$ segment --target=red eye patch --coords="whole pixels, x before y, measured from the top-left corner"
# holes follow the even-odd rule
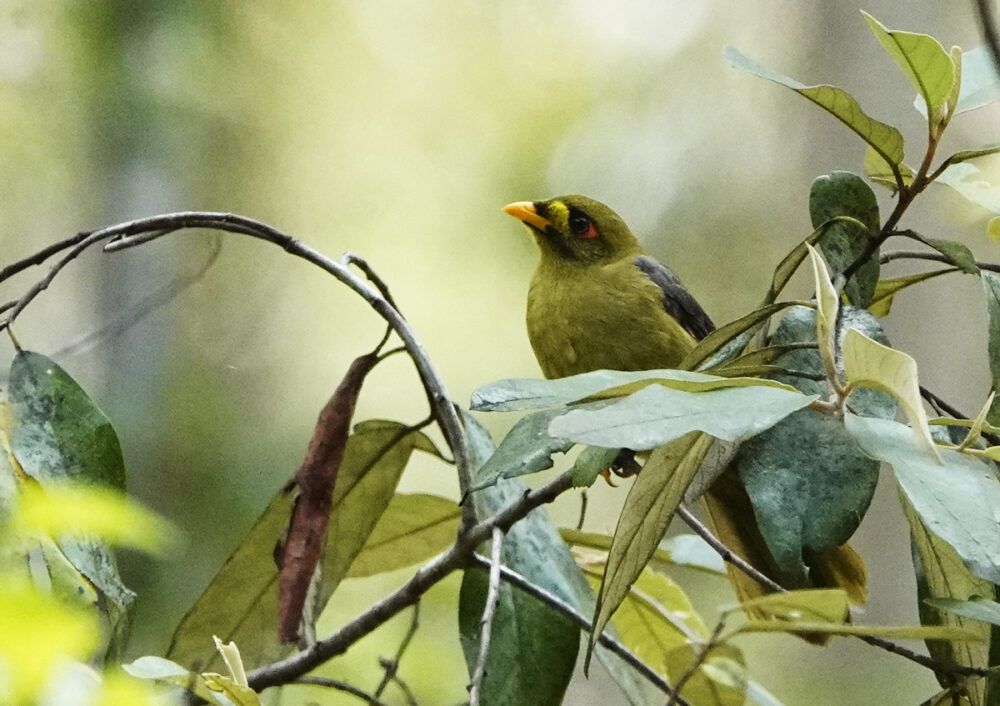
[[[593,238],[598,237],[598,233],[593,223],[590,223],[588,230],[578,237],[585,238]]]

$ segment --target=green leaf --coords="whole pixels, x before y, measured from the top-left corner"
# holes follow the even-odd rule
[[[731,65],[780,84],[793,90],[835,116],[876,150],[888,164],[897,165],[902,161],[904,154],[904,144],[902,135],[897,129],[873,119],[864,113],[854,98],[841,89],[828,85],[806,86],[786,76],[768,69],[754,62],[735,49],[727,46],[724,50],[724,55]]]
[[[480,692],[483,704],[537,704],[541,706],[561,704],[576,662],[580,629],[568,618],[554,612],[531,596],[511,587],[502,585],[492,629],[487,665]],[[464,574],[460,594],[458,617],[462,649],[471,674],[478,658],[482,626],[481,622],[488,586],[488,574],[478,569],[469,569]]]
[[[685,492],[712,443],[712,438],[704,434],[691,433],[653,451],[630,489],[619,518],[609,553],[606,572],[599,592],[590,644],[590,649],[614,612],[627,596],[632,585],[656,551]]]
[[[925,625],[948,625],[978,634],[985,642],[949,641],[927,641],[927,648],[933,659],[979,668],[988,666],[990,646],[987,640],[991,641],[991,627],[932,607],[933,602],[939,600],[964,600],[976,595],[992,595],[996,589],[991,583],[973,575],[964,564],[953,548],[930,532],[905,497],[900,497],[904,512],[911,529],[913,562],[917,582],[918,606],[921,623]],[[973,706],[985,706],[986,680],[972,680],[968,686]]]
[[[573,442],[566,439],[550,436],[548,430],[550,422],[564,410],[558,409],[540,410],[522,418],[514,425],[498,446],[496,451],[476,472],[470,492],[481,490],[494,484],[500,479],[511,478],[544,470],[553,467],[552,455],[558,452],[565,452],[573,446]]]
[[[473,408],[480,411],[514,411],[549,408],[581,401],[597,400],[625,396],[654,383],[669,388],[691,392],[709,391],[722,388],[763,384],[783,388],[781,384],[765,381],[717,376],[683,370],[666,369],[662,370],[628,371],[599,370],[551,380],[535,379],[509,379],[491,383],[478,389],[473,395],[472,402]]]
[[[504,539],[502,557],[504,564],[573,606],[584,616],[594,611],[595,596],[565,544],[560,540],[557,530],[549,521],[543,509],[537,509],[510,529]],[[518,479],[500,480],[495,486],[469,496],[479,518],[494,514],[511,503],[519,500],[529,488]],[[596,654],[608,673],[633,703],[646,702],[647,686],[631,667],[603,648],[598,648]],[[462,415],[466,428],[473,467],[486,461],[495,448],[487,431],[464,409]],[[562,617],[547,608],[536,614],[532,631],[544,633],[550,621],[561,621]],[[576,655],[578,631],[572,639],[566,634],[560,651]],[[495,620],[502,622],[510,617],[507,613],[512,603],[502,603]],[[501,596],[512,589],[507,584],[501,583]]]
[[[864,386],[889,393],[899,402],[909,421],[916,444],[934,460],[940,462],[940,454],[931,437],[926,414],[923,408],[918,382],[916,362],[908,355],[871,339],[855,329],[851,329],[844,335],[843,354],[843,363],[849,383],[853,386]]]
[[[242,645],[244,662],[251,670],[288,654],[291,648],[278,642],[278,571],[272,555],[287,526],[295,496],[282,490],[277,493],[239,546],[222,567],[176,629],[166,656],[194,671],[221,670],[221,662],[218,654],[207,640],[208,636],[216,635]],[[414,449],[429,450],[434,447],[424,435],[396,422],[372,421],[357,425],[347,442],[332,500],[332,507],[314,612],[317,617],[362,549],[394,494],[397,483]]]
[[[1000,153],[1000,143],[993,143],[978,149],[962,150],[952,154],[946,160],[949,166],[981,157]]]
[[[987,330],[989,366],[993,392],[1000,392],[1000,275],[985,271],[980,274],[984,291],[988,316],[988,326]],[[989,423],[995,426],[1000,426],[1000,402],[996,398],[986,418]]]
[[[807,251],[810,257],[814,278],[814,287],[816,295],[816,321],[818,350],[826,365],[827,372],[832,371],[834,354],[833,343],[833,333],[836,327],[839,304],[839,297],[831,282],[831,278],[823,259],[811,245],[806,245]]]
[[[1000,99],[1000,79],[988,48],[983,45],[963,53],[961,62],[962,70],[962,83],[957,104],[955,110],[956,114],[982,107]]]
[[[429,559],[447,548],[456,539],[461,515],[461,508],[455,501],[435,495],[398,493],[393,496],[361,551],[351,564],[345,578],[357,578],[371,576],[407,567]]]
[[[691,369],[705,365],[714,365],[718,362],[712,359],[714,355],[727,348],[727,344],[734,342],[741,336],[749,340],[750,331],[766,322],[774,314],[797,304],[797,302],[782,302],[763,306],[752,312],[713,330],[688,353],[678,366],[683,369]],[[747,341],[743,340],[741,345],[736,353],[740,352]]]
[[[984,208],[994,213],[1000,213],[1000,188],[983,179],[980,169],[967,162],[952,164],[936,178],[935,182],[944,184],[952,188],[967,200]]]
[[[1000,242],[1000,216],[989,219],[986,230],[988,238],[995,242]]]
[[[903,289],[938,276],[958,271],[955,267],[894,278],[878,280],[869,310],[874,316],[881,317],[887,316],[890,312],[895,295]]]
[[[8,393],[10,450],[24,472],[46,487],[71,481],[124,490],[125,470],[119,441],[111,423],[84,391],[65,371],[44,355],[20,350],[13,360],[9,374]],[[100,607],[107,636],[107,656],[114,660],[127,641],[136,596],[120,579],[114,557],[109,548],[100,542],[64,537],[58,541],[59,550],[70,563],[99,590],[101,598]]]
[[[862,254],[872,238],[878,234],[880,220],[877,200],[871,189],[860,177],[844,170],[816,178],[810,188],[809,209],[813,227],[818,228],[837,216],[847,216],[863,224],[865,228],[850,222],[835,222],[829,225],[824,235],[818,242],[833,275],[840,274]],[[851,304],[864,308],[870,304],[879,273],[879,255],[876,250],[846,284],[844,291]]]
[[[870,147],[866,150],[863,162],[863,170],[873,182],[889,189],[894,193],[898,190],[899,186],[896,180],[896,176],[891,167],[874,148]],[[904,186],[912,185],[914,175],[913,169],[901,162],[897,167]]]
[[[43,355],[28,351],[19,351],[10,368],[8,394],[11,417],[11,449],[25,473],[42,482],[53,480],[71,480],[105,485],[125,490],[125,471],[120,444],[112,424],[76,382],[52,360]]]
[[[821,622],[833,624],[843,624],[849,619],[849,605],[847,593],[841,589],[812,589],[798,590],[771,594],[743,602],[736,610],[754,608],[754,614],[765,616],[766,619],[790,622]]]
[[[917,234],[912,234],[915,239],[927,245],[945,256],[949,262],[967,274],[979,275],[979,269],[976,264],[975,257],[969,248],[963,244],[956,241],[924,237]]]
[[[651,566],[658,569],[665,570],[667,566],[682,566],[719,575],[725,575],[725,564],[716,551],[698,536],[690,534],[679,534],[662,541],[651,557]],[[559,532],[563,540],[570,545],[608,552],[612,545],[613,538],[609,535],[566,528],[561,528]]]
[[[868,13],[862,12],[876,38],[901,69],[930,108],[931,116],[942,114],[941,109],[949,98],[955,83],[955,67],[951,58],[938,41],[929,35],[892,30],[889,30]]]
[[[955,615],[1000,626],[1000,604],[993,600],[974,595],[965,600],[961,600],[953,598],[927,598],[924,602],[934,607],[943,609]]]
[[[797,391],[761,386],[724,388],[707,392],[689,393],[655,385],[651,385],[619,401],[591,403],[582,405],[554,419],[549,427],[549,434],[576,442],[607,447],[623,447],[637,450],[648,449],[670,442],[694,431],[702,431],[720,439],[730,441],[743,440],[761,432],[796,410],[807,406],[815,398],[802,395]]]
[[[845,414],[845,425],[867,454],[893,465],[898,485],[930,532],[951,545],[974,574],[993,583],[1000,581],[1000,525],[996,521],[996,508],[1000,506],[1000,486],[991,467],[967,455],[948,449],[940,449],[940,462],[914,443],[912,432],[905,426],[893,421],[858,417],[851,414]]]
[[[577,458],[570,472],[573,478],[573,487],[588,487],[592,485],[601,472],[610,469],[621,449],[586,446]]]
[[[131,663],[121,665],[122,669],[134,678],[149,680],[182,688],[192,692],[209,704],[222,704],[217,698],[218,692],[209,689],[202,675],[191,672],[172,661],[156,656],[144,656],[138,658]]]

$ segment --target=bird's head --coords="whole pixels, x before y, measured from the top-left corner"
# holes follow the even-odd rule
[[[641,252],[638,243],[626,224],[611,208],[597,201],[579,195],[570,195],[543,201],[511,203],[503,208],[505,212],[521,220],[535,237],[542,254],[543,261],[561,262],[565,264],[588,265],[612,262]]]

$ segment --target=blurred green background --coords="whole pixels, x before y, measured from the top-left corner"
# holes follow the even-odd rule
[[[500,1],[488,3],[375,2],[0,1],[0,265],[77,231],[173,210],[227,210],[263,220],[335,257],[349,250],[364,256],[388,283],[458,402],[494,378],[539,375],[523,329],[524,298],[536,255],[530,237],[499,208],[507,202],[581,192],[607,202],[623,215],[651,253],[670,264],[718,322],[737,316],[760,300],[775,261],[811,230],[805,203],[813,177],[838,169],[859,170],[864,145],[841,125],[791,92],[728,67],[720,53],[725,43],[806,83],[834,83],[852,92],[870,114],[903,128],[913,162],[924,134],[909,85],[875,41],[853,2]],[[212,249],[205,233],[186,233],[113,256],[92,252],[73,263],[16,323],[20,344],[54,356],[92,393],[117,425],[127,457],[132,493],[180,527],[184,549],[160,559],[126,554],[122,571],[141,598],[131,653],[163,653],[174,626],[302,456],[317,413],[353,356],[371,348],[383,329],[376,316],[333,279],[265,243],[228,235],[213,269],[173,300],[125,330],[75,342],[132,311],[138,301],[202,266]],[[789,704],[915,703],[933,693],[930,673],[859,643],[838,640],[823,651],[786,636],[743,639],[752,675]],[[900,299],[886,328],[893,341],[918,357],[923,382],[966,411],[979,408],[988,379],[980,284],[952,276]],[[883,484],[857,542],[873,571],[870,622],[915,622],[916,610],[908,542],[891,484]],[[429,593],[422,615],[423,629],[400,671],[424,703],[458,703],[467,677],[456,638],[455,579]],[[946,45],[979,45],[971,2],[872,2],[862,6],[889,27],[931,33]],[[941,187],[919,199],[906,223],[932,236],[961,239],[987,260],[999,255],[982,233],[984,216]],[[417,420],[426,415],[424,397],[403,357],[378,370],[365,389],[357,416]],[[325,671],[371,689],[381,676],[376,655],[391,655],[408,622],[402,615]],[[329,630],[405,577],[405,573],[341,586],[323,623]],[[952,149],[997,141],[995,108],[963,116],[951,130]],[[451,469],[420,460],[405,474],[403,489],[458,495]],[[591,493],[589,528],[610,532],[625,490],[598,486]],[[732,597],[725,582],[679,574],[708,616]],[[575,680],[566,703],[621,703],[621,696],[600,676]],[[19,295],[40,272],[36,269],[5,284],[5,299]],[[552,509],[556,520],[574,522],[579,502],[570,497]],[[495,415],[484,420],[500,435],[515,418]],[[308,698],[338,704],[335,695],[312,690]],[[286,695],[287,704],[307,698],[302,690]]]

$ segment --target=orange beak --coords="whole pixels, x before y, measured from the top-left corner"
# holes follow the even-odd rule
[[[535,207],[534,203],[527,201],[509,203],[503,209],[504,212],[520,220],[530,226],[540,231],[544,232],[551,224],[547,219],[539,215]]]

